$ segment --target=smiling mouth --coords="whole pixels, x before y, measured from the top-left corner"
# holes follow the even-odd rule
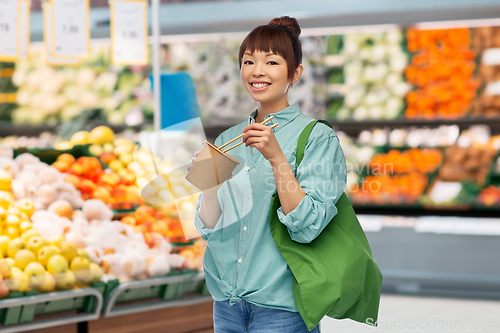
[[[270,85],[269,83],[251,83],[251,85],[255,88],[262,88],[266,87]]]

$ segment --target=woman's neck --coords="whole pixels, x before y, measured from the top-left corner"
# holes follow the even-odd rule
[[[256,123],[260,123],[264,121],[264,120],[267,115],[272,113],[276,113],[290,106],[287,100],[287,99],[283,100],[280,100],[270,104],[266,104],[258,103],[258,112],[257,116],[255,120]]]

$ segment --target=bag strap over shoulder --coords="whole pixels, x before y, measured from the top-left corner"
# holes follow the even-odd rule
[[[331,126],[327,121],[323,120],[314,120],[308,124],[303,130],[298,138],[296,156],[296,171],[298,168],[300,163],[301,163],[308,140],[314,126],[319,122],[323,123],[331,128]]]

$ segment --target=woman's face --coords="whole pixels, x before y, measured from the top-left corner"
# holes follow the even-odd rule
[[[284,58],[271,52],[256,51],[252,53],[248,51],[244,53],[242,63],[240,74],[244,85],[247,91],[254,100],[261,104],[272,104],[278,102],[283,99],[287,101],[287,93],[291,82],[288,78],[288,73],[287,64]]]

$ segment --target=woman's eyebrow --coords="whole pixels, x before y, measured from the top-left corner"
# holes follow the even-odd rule
[[[245,51],[244,55],[248,55],[252,56],[253,54],[254,53],[246,52]]]

